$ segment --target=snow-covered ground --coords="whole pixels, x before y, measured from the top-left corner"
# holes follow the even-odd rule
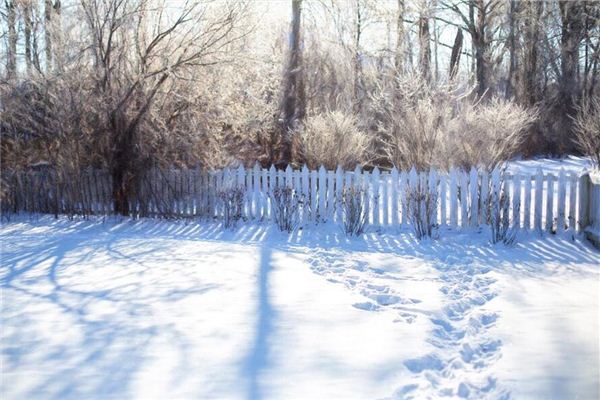
[[[508,166],[507,170],[512,173],[518,173],[522,174],[535,175],[539,169],[542,169],[545,174],[551,173],[557,175],[563,170],[567,173],[580,173],[590,169],[592,164],[590,158],[586,157],[572,156],[568,156],[563,158],[543,158],[524,160],[516,160],[508,162]]]
[[[5,399],[410,399],[465,397],[475,399],[598,399],[600,370],[599,333],[600,253],[582,241],[564,236],[524,235],[515,247],[491,246],[485,233],[444,232],[439,240],[417,243],[409,232],[368,233],[359,239],[346,239],[335,225],[318,226],[287,236],[264,224],[241,225],[236,231],[223,231],[218,224],[150,221],[71,221],[46,218],[18,219],[1,227],[1,373],[0,398]]]

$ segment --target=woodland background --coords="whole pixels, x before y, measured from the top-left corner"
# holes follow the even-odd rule
[[[126,0],[2,0],[0,7],[0,119],[2,176],[14,171],[50,167],[65,179],[73,180],[87,168],[103,169],[111,173],[116,212],[126,205],[128,197],[145,170],[154,165],[213,169],[235,165],[300,166],[353,169],[355,165],[423,169],[480,166],[491,168],[512,156],[561,155],[582,152],[600,161],[600,64],[600,1],[435,0],[320,0],[242,1],[210,0],[184,1]]]

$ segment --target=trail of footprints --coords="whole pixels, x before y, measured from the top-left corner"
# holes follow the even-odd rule
[[[441,290],[447,302],[441,311],[428,316],[434,327],[427,339],[437,350],[423,357],[405,361],[406,368],[414,374],[414,382],[402,386],[394,395],[395,399],[452,398],[485,399],[510,399],[510,393],[499,385],[497,380],[485,369],[500,358],[502,342],[489,336],[489,328],[494,325],[498,317],[496,313],[486,310],[485,305],[496,296],[492,287],[495,280],[488,276],[489,268],[475,266],[468,257],[459,259],[449,255],[446,260],[435,265],[444,283]],[[402,296],[387,285],[386,281],[399,278],[380,269],[368,266],[366,262],[354,261],[349,265],[339,257],[325,254],[319,254],[310,261],[312,270],[332,282],[342,284],[350,290],[355,291],[366,297],[368,301],[352,304],[359,309],[369,311],[393,310],[399,314],[395,322],[413,323],[418,313],[409,311],[411,305],[418,304],[420,300]]]
[[[412,323],[417,318],[417,314],[408,310],[410,306],[421,302],[420,300],[401,296],[388,285],[386,281],[399,279],[397,277],[388,273],[381,269],[368,266],[365,261],[355,261],[349,265],[339,257],[321,253],[310,261],[312,271],[323,276],[330,282],[342,284],[349,289],[358,293],[365,297],[367,301],[355,303],[353,307],[367,311],[381,311],[385,309],[397,309],[397,317],[394,322],[401,322]]]

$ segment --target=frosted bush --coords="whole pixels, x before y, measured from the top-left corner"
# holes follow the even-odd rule
[[[227,229],[233,228],[242,217],[243,204],[244,200],[245,192],[244,188],[239,186],[233,186],[224,188],[218,191],[217,196],[223,211],[223,226]]]
[[[345,169],[352,169],[358,164],[363,164],[368,160],[371,144],[371,140],[368,134],[359,129],[357,117],[334,111],[307,117],[300,134],[301,147],[305,161],[309,168],[316,169],[322,165],[333,171],[338,165]]]
[[[438,198],[437,193],[430,191],[426,185],[420,183],[413,187],[408,187],[406,196],[407,206],[407,216],[417,240],[421,240],[426,237],[430,238],[433,237],[438,226],[434,218],[435,212],[437,206]]]
[[[519,203],[513,211],[513,219],[510,218],[510,199],[507,193],[507,188],[503,180],[498,191],[492,190],[488,202],[488,207],[489,223],[491,231],[491,243],[494,244],[501,242],[506,245],[511,245],[515,243],[517,231],[514,225],[514,215],[518,215],[520,211],[520,205]]]
[[[355,186],[351,186],[343,189],[341,205],[342,207],[342,220],[344,232],[349,236],[359,236],[364,233],[367,221],[367,215],[364,202],[364,189]]]
[[[273,217],[276,224],[281,231],[288,232],[294,231],[297,227],[300,221],[300,210],[304,203],[304,197],[298,193],[291,187],[278,187],[271,191],[270,195],[272,207]]]

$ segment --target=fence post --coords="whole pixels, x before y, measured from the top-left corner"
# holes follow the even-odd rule
[[[600,171],[587,172],[581,175],[578,181],[579,190],[578,201],[578,211],[577,230],[583,234],[596,247],[600,249]]]
[[[579,232],[584,232],[589,223],[589,195],[591,182],[590,181],[589,173],[585,173],[580,177],[579,182],[579,219],[578,228]]]

